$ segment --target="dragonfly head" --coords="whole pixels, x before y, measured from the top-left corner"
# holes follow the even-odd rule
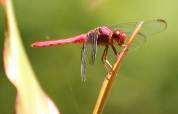
[[[114,30],[113,33],[112,38],[120,45],[122,45],[126,39],[127,37],[126,32],[122,30],[118,29],[116,30]]]

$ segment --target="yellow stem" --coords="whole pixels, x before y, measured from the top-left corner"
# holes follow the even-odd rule
[[[114,64],[112,70],[107,73],[107,75],[106,75],[101,88],[99,94],[98,98],[93,111],[93,114],[101,114],[103,109],[106,102],[107,97],[112,87],[112,85],[116,76],[116,74],[119,69],[121,61],[123,58],[125,54],[129,48],[132,42],[137,34],[141,28],[144,22],[142,20],[135,29],[132,34],[127,43],[120,52],[115,63]]]

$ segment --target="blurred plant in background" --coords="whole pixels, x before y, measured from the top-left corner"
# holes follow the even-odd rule
[[[37,80],[36,81],[35,75],[32,69],[22,44],[21,41],[20,33],[19,33],[17,25],[13,8],[11,0],[4,0],[4,2],[0,1],[1,6],[3,6],[5,16],[4,23],[4,39],[3,57],[4,69],[8,78],[15,87],[16,87],[17,93],[15,104],[13,109],[10,110],[15,110],[15,114],[41,114],[39,113],[48,114],[59,114],[59,113],[56,107],[50,99],[43,91],[40,87]]]

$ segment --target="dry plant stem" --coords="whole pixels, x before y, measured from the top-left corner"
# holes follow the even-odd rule
[[[104,106],[106,102],[107,97],[112,87],[112,85],[116,76],[116,74],[120,66],[121,61],[126,53],[135,37],[141,28],[144,22],[142,20],[135,29],[132,34],[127,43],[120,52],[115,63],[114,64],[112,69],[110,69],[112,70],[108,72],[103,82],[98,98],[93,111],[93,114],[101,114]]]

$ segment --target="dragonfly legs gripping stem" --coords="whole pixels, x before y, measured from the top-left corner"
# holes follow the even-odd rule
[[[112,66],[108,60],[107,58],[108,52],[108,45],[107,45],[104,50],[102,57],[102,60],[104,64],[106,69],[108,70],[106,71],[111,71],[112,67]]]
[[[118,54],[116,49],[113,44],[112,46],[111,44],[112,50],[116,56],[116,58]]]
[[[124,48],[129,46],[127,45],[122,45],[122,48]],[[128,47],[127,49],[125,54],[126,56],[129,50]]]

